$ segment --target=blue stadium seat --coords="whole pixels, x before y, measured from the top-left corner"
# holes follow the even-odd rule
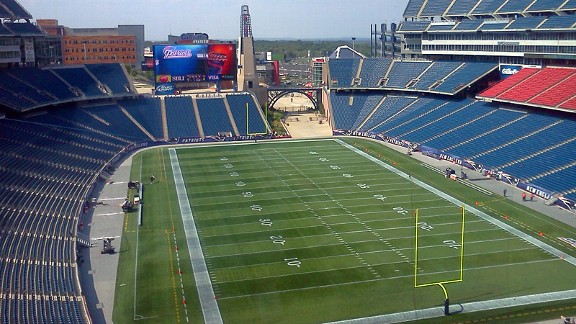
[[[555,11],[559,9],[566,0],[538,0],[532,4],[526,11],[529,12],[538,12],[551,11]]]
[[[428,21],[404,21],[406,22],[402,22],[399,28],[399,31],[425,31],[431,23]]]
[[[360,131],[368,131],[370,130],[402,110],[414,102],[418,98],[411,97],[387,96],[383,103],[382,103],[372,115],[368,121],[363,125]]]
[[[97,82],[91,77],[83,67],[75,67],[71,68],[63,68],[53,69],[54,72],[64,79],[70,84],[76,87],[81,90],[86,97],[101,97],[106,95],[103,91],[99,89]]]
[[[351,128],[353,130],[357,130],[360,125],[364,122],[366,118],[377,106],[381,102],[384,97],[384,94],[367,94],[366,99],[356,119]]]
[[[361,94],[352,96],[348,93],[332,92],[330,96],[333,111],[334,123],[334,129],[343,130],[351,130],[362,109],[367,98],[367,96]],[[352,105],[349,104],[352,99]]]
[[[499,14],[508,13],[512,14],[517,13],[521,13],[525,11],[530,5],[534,0],[512,0],[514,1],[509,1],[496,12]]]
[[[448,8],[449,7],[453,0],[437,0],[433,1],[427,1],[425,5],[420,14],[420,16],[427,17],[433,17],[442,16],[444,13]]]
[[[15,18],[24,19],[32,19],[33,17],[19,4],[14,0],[2,0],[2,4],[15,15]],[[9,16],[7,17],[1,17],[4,18],[12,18]]]
[[[403,15],[403,16],[408,18],[413,17],[417,17],[419,12],[424,4],[425,0],[410,0],[408,3]]]
[[[431,89],[432,90],[445,93],[455,93],[461,90],[466,86],[472,83],[493,70],[497,69],[497,63],[479,62],[466,62],[464,65],[444,79],[442,83]]]
[[[184,96],[180,97],[165,97],[166,117],[167,121],[169,138],[192,137],[200,137],[200,135],[194,110],[192,103],[192,98],[188,96]]]
[[[227,95],[226,99],[228,103],[240,135],[254,134],[256,133],[260,134],[267,133],[267,128],[266,123],[259,109],[256,105],[254,98],[249,94],[239,94],[237,95]],[[248,113],[246,110],[248,104]],[[248,120],[246,116],[248,114]]]
[[[572,14],[570,15],[556,16],[552,16],[550,17],[543,23],[538,27],[538,29],[561,28],[569,28],[573,27],[576,23],[576,14]]]
[[[475,31],[482,25],[484,21],[480,19],[476,19],[472,20],[463,20],[456,26],[455,26],[453,30],[470,31]]]
[[[428,69],[420,76],[418,82],[412,85],[411,88],[420,89],[418,90],[428,91],[431,86],[438,81],[444,79],[450,73],[458,68],[462,63],[460,62],[449,62],[437,61],[432,63]]]
[[[520,17],[515,20],[509,25],[505,28],[508,30],[516,29],[521,30],[531,29],[535,29],[547,18],[543,16],[538,16],[536,17]]]
[[[452,6],[449,10],[447,14],[448,16],[453,15],[462,16],[466,16],[474,7],[480,0],[455,0]]]
[[[112,92],[114,94],[127,94],[132,93],[129,86],[130,82],[127,77],[121,65],[116,63],[110,63],[108,64],[87,64],[86,67],[98,80],[108,86],[108,87]]]
[[[223,98],[203,98],[201,99],[197,98],[196,101],[200,118],[205,136],[216,136],[221,132],[229,132],[234,135],[234,131],[229,117],[227,112]]]
[[[508,0],[482,0],[478,5],[473,11],[472,14],[477,15],[489,15],[494,13],[503,3],[507,1]]]
[[[362,68],[360,74],[361,82],[359,87],[366,88],[377,88],[378,86],[379,80],[385,76],[389,68],[392,63],[392,59],[388,58],[367,58],[363,60]]]
[[[576,9],[576,0],[569,0],[559,9],[564,10],[572,10]]]
[[[30,23],[4,23],[4,25],[7,29],[11,30],[14,34],[19,35],[41,35],[44,33],[38,27]]]
[[[356,75],[360,60],[358,59],[330,59],[328,62],[329,69],[331,81],[331,87],[336,88],[347,88],[351,87],[353,79]]]
[[[406,88],[407,84],[412,80],[417,78],[422,72],[432,64],[432,62],[422,61],[394,61],[389,73],[387,77],[388,79],[387,84],[386,82],[385,87],[392,88]]]
[[[125,108],[130,114],[133,117],[150,133],[157,139],[161,139],[164,137],[162,127],[161,103],[159,98],[139,98],[135,99],[127,99],[119,101],[119,105]]]

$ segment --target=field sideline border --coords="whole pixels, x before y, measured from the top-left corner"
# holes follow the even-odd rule
[[[176,190],[188,248],[199,299],[205,323],[223,323],[218,304],[214,295],[214,291],[201,246],[187,192],[175,148],[170,148],[169,151],[171,166],[173,170],[174,181]]]

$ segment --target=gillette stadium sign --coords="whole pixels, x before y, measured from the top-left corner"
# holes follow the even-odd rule
[[[500,65],[500,78],[503,79],[504,79],[519,72],[523,67],[522,65]]]

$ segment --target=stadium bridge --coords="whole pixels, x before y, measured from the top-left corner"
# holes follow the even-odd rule
[[[322,88],[306,87],[298,87],[288,88],[283,87],[279,88],[267,88],[267,108],[273,108],[276,103],[279,99],[292,93],[300,93],[307,97],[312,103],[315,110],[319,110],[322,105]]]

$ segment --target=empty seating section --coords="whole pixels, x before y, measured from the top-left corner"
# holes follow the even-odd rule
[[[13,33],[9,30],[2,24],[0,22],[0,35],[13,35]],[[0,7],[0,11],[1,13],[1,9]]]
[[[386,87],[395,88],[405,88],[410,81],[418,77],[431,63],[426,61],[395,61],[389,73],[387,82],[385,85]]]
[[[1,88],[19,96],[24,97],[34,103],[34,105],[38,104],[47,103],[54,100],[53,98],[49,96],[35,88],[19,80],[8,74],[4,74],[2,78],[0,78],[0,88]]]
[[[513,86],[519,83],[528,78],[539,71],[539,69],[531,68],[523,68],[515,74],[501,81],[495,85],[489,88],[478,95],[479,97],[494,98],[511,88]]]
[[[402,31],[425,31],[431,23],[428,21],[406,21],[402,23],[401,24],[399,30]]]
[[[8,107],[18,110],[24,110],[32,107],[37,104],[31,100],[21,96],[18,96],[11,92],[0,87],[0,102]]]
[[[546,148],[573,138],[576,135],[572,133],[575,125],[571,123],[565,123],[561,122],[561,123],[545,129],[541,129],[541,131],[534,129],[535,134],[524,138],[499,149],[483,155],[481,159],[491,166],[497,168],[520,159],[523,157],[531,155]],[[555,121],[551,117],[551,122]]]
[[[556,16],[552,16],[548,18],[545,22],[540,25],[538,29],[561,28],[570,28],[576,24],[576,14],[569,14],[571,15]]]
[[[535,29],[547,18],[543,16],[538,16],[536,17],[520,17],[516,19],[506,27],[507,30],[518,29],[524,30],[529,29]]]
[[[205,136],[215,136],[222,132],[227,132],[234,133],[230,119],[227,112],[223,98],[208,98],[206,99],[196,99],[199,114]]]
[[[25,9],[15,1],[13,0],[3,0],[2,3],[4,6],[16,16],[16,18],[25,18],[30,19],[33,17],[28,13],[27,13]],[[7,17],[2,17],[5,18],[9,18]]]
[[[395,116],[389,120],[384,124],[377,127],[378,131],[389,136],[397,136],[410,130],[410,124],[418,120],[423,117],[428,118],[440,117],[445,111],[440,108],[448,103],[444,101],[435,99],[420,99],[409,109],[402,111],[402,113]]]
[[[5,73],[13,76],[16,78],[36,87],[41,90],[46,92],[60,100],[69,100],[77,97],[75,95],[69,88],[69,86],[60,79],[49,69],[44,70],[32,68],[25,68],[21,69],[13,69],[0,74],[1,75]]]
[[[190,137],[200,137],[199,129],[198,129],[196,117],[192,103],[192,98],[187,96],[180,97],[165,97],[166,117],[168,128],[168,134],[169,138]]]
[[[482,30],[486,31],[491,30],[504,30],[505,28],[509,23],[510,22],[498,22],[484,21],[484,22],[479,29]]]
[[[459,62],[446,62],[438,61],[432,63],[430,67],[420,76],[418,82],[409,87],[417,89],[427,90],[437,81],[442,79],[462,64]]]
[[[362,68],[360,74],[361,81],[360,85],[361,87],[374,88],[378,87],[379,80],[385,76],[389,68],[392,63],[392,60],[388,58],[367,58],[363,60]]]
[[[253,97],[249,94],[242,94],[240,95],[227,95],[226,98],[238,129],[239,133],[243,135],[258,133],[262,134],[267,132],[266,124],[261,115],[260,110],[256,105]],[[246,110],[246,105],[248,105],[248,112]],[[248,121],[246,116],[248,114]]]
[[[500,109],[494,109],[492,106],[493,112],[484,116],[483,117],[463,126],[452,132],[446,133],[440,136],[424,142],[423,145],[435,148],[441,150],[447,150],[447,149],[458,145],[468,140],[482,135],[483,134],[491,132],[505,124],[509,123],[525,115],[520,113],[512,111]]]
[[[518,139],[553,123],[548,117],[534,114],[526,114],[526,117],[504,126],[495,131],[477,138],[463,145],[446,150],[458,156],[470,158],[476,162],[485,163],[489,166],[496,167],[489,164],[491,160],[483,158],[484,154],[505,144]]]
[[[481,0],[481,1],[473,11],[472,13],[475,15],[482,15],[493,14],[503,3],[507,1],[508,0]]]
[[[120,64],[87,64],[86,67],[99,81],[107,85],[113,94],[126,94],[130,92],[129,82]]]
[[[560,108],[571,109],[576,110],[576,97],[573,97],[573,98],[559,105]]]
[[[573,162],[573,152],[576,151],[576,141],[572,141],[563,143],[562,145],[538,154],[513,164],[503,167],[502,170],[511,174],[521,179],[529,179],[543,173],[556,169]],[[554,186],[548,186],[547,189],[556,190],[558,189]],[[550,142],[550,146],[557,143],[558,142]]]
[[[379,125],[369,130],[375,133],[382,133],[391,128],[419,115],[428,110],[434,109],[442,103],[434,99],[424,98],[417,98],[414,102],[402,109],[397,113],[393,114],[382,123],[378,123]]]
[[[574,73],[575,69],[551,68],[547,68],[541,70],[531,77],[526,79],[520,83],[499,95],[498,99],[520,102],[525,102],[552,86],[556,85]]]
[[[446,30],[450,30],[456,25],[453,23],[443,23],[439,24],[431,24],[427,31],[437,31]]]
[[[450,9],[448,10],[447,15],[460,15],[464,16],[468,14],[474,7],[479,1],[480,0],[455,0]]]
[[[328,63],[330,72],[331,84],[334,87],[350,87],[353,79],[356,75],[360,60],[358,59],[330,59]]]
[[[569,0],[560,8],[563,10],[571,10],[576,9],[576,0]]]
[[[424,124],[425,126],[400,136],[401,138],[409,140],[409,141],[424,144],[429,140],[457,128],[462,125],[471,122],[476,119],[493,111],[493,108],[487,107],[486,103],[478,102],[473,102],[469,100],[465,100],[465,101],[453,103],[457,110],[453,113],[448,115],[442,116],[428,124]]]
[[[73,265],[76,261],[76,242],[71,236],[75,232],[78,214],[93,182],[104,165],[124,148],[122,142],[96,133],[68,127],[52,126],[40,122],[57,119],[40,115],[25,121],[19,121],[6,119],[0,120],[0,162],[0,245],[0,293],[2,297],[2,322],[65,322],[74,323],[85,322],[88,318],[80,294],[76,269]]]
[[[96,97],[105,95],[98,87],[98,85],[94,79],[86,72],[83,67],[75,67],[73,68],[65,68],[53,69],[53,71],[68,82],[76,87],[78,87],[86,97]]]
[[[386,135],[403,139],[413,138],[416,143],[426,138],[422,138],[418,136],[410,136],[410,134],[416,132],[420,129],[420,133],[424,131],[424,137],[436,130],[433,130],[431,125],[443,119],[447,116],[460,110],[473,101],[468,100],[452,102],[444,102],[438,106],[438,108],[424,112],[420,115],[401,124],[385,132]],[[426,128],[426,130],[421,129],[422,128]]]
[[[82,109],[79,115],[84,112],[86,116],[79,116],[80,122],[84,122],[93,128],[105,130],[109,134],[129,139],[135,141],[149,140],[146,134],[123,113],[117,104],[109,104],[111,105],[106,105],[86,107]],[[76,116],[74,118],[76,121]]]
[[[507,13],[518,13],[522,12],[530,6],[530,4],[535,0],[515,0],[511,1],[507,1],[497,12],[498,14]]]
[[[361,95],[356,96],[352,99],[353,101],[353,105],[350,104],[351,97],[349,93],[344,93],[332,92],[330,97],[333,110],[334,124],[334,129],[343,130],[350,130],[352,127],[360,112],[361,105],[359,105],[360,102],[364,103],[365,97]]]
[[[462,20],[459,24],[455,26],[453,30],[471,31],[475,31],[483,24],[483,20],[479,19],[475,19],[477,20]]]
[[[435,87],[430,90],[432,90],[444,93],[454,93],[459,91],[463,88],[490,72],[497,69],[497,65],[493,63],[477,62],[466,62],[463,66],[459,68],[450,75]]]
[[[383,102],[366,122],[359,130],[362,131],[367,131],[371,129],[381,123],[385,121],[389,118],[414,102],[417,98],[409,97],[387,96]]]
[[[566,0],[538,0],[532,4],[532,5],[525,11],[530,12],[554,11],[558,9],[563,5]]]
[[[384,97],[383,95],[379,94],[369,94],[371,95],[366,95],[366,99],[363,105],[360,110],[360,112],[357,117],[356,120],[350,129],[356,129],[363,123],[366,118],[376,107]]]
[[[142,126],[157,139],[160,139],[164,137],[162,127],[162,120],[160,104],[160,98],[136,98],[138,99],[122,100],[119,103],[120,106],[126,109],[131,116]]]
[[[572,166],[567,168],[557,171],[543,177],[537,179],[531,180],[531,183],[541,186],[545,188],[550,188],[554,187],[556,192],[562,192],[576,189],[576,185],[573,181],[576,177],[576,166]]]
[[[552,107],[558,106],[565,101],[571,98],[575,95],[574,90],[574,86],[576,83],[576,74],[569,77],[537,95],[528,101],[529,103]]]
[[[30,23],[5,23],[5,27],[14,32],[15,35],[30,34],[35,35],[44,33],[38,28],[38,27]]]
[[[410,0],[408,3],[403,16],[406,17],[416,17],[421,9],[422,5],[424,4],[425,0]]]
[[[438,16],[442,16],[444,13],[448,8],[452,2],[454,0],[437,0],[435,1],[427,1],[427,2],[422,10],[420,14],[420,16],[433,17]]]

